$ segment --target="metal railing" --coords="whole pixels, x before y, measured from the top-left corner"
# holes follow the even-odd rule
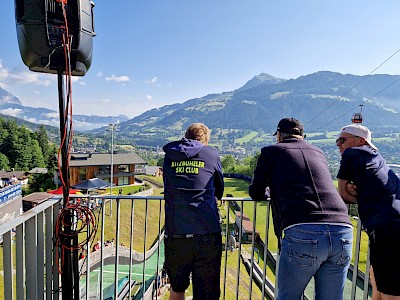
[[[157,280],[163,266],[163,227],[164,217],[163,197],[155,196],[100,196],[102,204],[95,213],[98,218],[96,228],[87,229],[87,237],[92,230],[96,230],[95,239],[87,243],[80,250],[85,258],[79,261],[80,278],[79,299],[120,299],[125,298],[134,299],[162,299],[167,286],[160,286]],[[275,236],[270,233],[270,202],[255,202],[250,198],[237,198],[227,197],[222,199],[225,204],[219,206],[224,245],[221,269],[221,299],[251,299],[274,299],[274,274],[276,265],[277,245]],[[59,199],[51,199],[16,218],[0,226],[0,234],[3,238],[3,270],[4,289],[0,293],[7,299],[58,299],[60,295],[59,270],[59,249],[54,249],[55,224],[59,213]],[[368,299],[368,272],[358,270],[361,240],[361,226],[358,220],[355,248],[354,270],[347,285],[346,299]],[[79,197],[82,203],[89,203],[94,197],[81,195],[71,195],[72,199]],[[100,243],[100,249],[91,251],[97,238]],[[313,297],[312,292],[305,295],[309,300]],[[370,267],[366,257],[366,270]],[[114,213],[109,214],[112,204]],[[246,220],[247,215],[250,221]]]
[[[5,223],[0,226],[0,234],[3,239],[2,249],[3,253],[3,276],[4,287],[2,293],[3,299],[58,299],[59,282],[57,266],[55,259],[52,240],[54,231],[54,226],[58,216],[59,210],[59,199],[50,199],[44,203],[13,219]]]

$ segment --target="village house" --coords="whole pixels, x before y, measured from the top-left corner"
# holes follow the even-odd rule
[[[71,156],[69,165],[70,181],[71,186],[75,185],[85,180],[95,178],[99,178],[105,181],[109,182],[112,174],[113,180],[113,185],[127,185],[134,184],[135,180],[135,175],[141,174],[145,174],[145,169],[144,167],[147,163],[135,153],[114,153],[112,156],[111,153],[88,153],[90,154],[73,153]],[[55,174],[55,181],[59,180],[59,173]],[[111,163],[113,166],[113,175],[111,172]]]

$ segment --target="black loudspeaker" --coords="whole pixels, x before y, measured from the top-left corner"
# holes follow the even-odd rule
[[[70,41],[70,54],[69,61],[72,75],[84,76],[90,67],[92,59],[93,45],[93,37],[95,36],[93,14],[94,2],[87,0],[15,0],[15,14],[17,35],[19,47],[22,59],[24,63],[31,71],[56,74],[61,68],[65,73],[66,65],[66,56],[65,56],[63,36],[67,29],[62,7],[65,3],[65,13],[67,21],[69,34],[72,38]]]

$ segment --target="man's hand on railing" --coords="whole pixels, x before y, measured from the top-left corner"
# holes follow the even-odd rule
[[[349,194],[353,196],[357,196],[357,187],[354,183],[350,182],[347,182],[345,188],[345,189]]]

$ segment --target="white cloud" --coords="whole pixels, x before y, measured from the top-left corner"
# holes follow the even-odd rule
[[[49,75],[45,76],[47,75],[26,71],[22,71],[24,72],[14,73],[10,74],[10,79],[14,82],[25,84],[30,84],[32,83],[36,85],[43,86],[48,86],[52,83],[51,82]]]
[[[108,76],[105,78],[107,82],[108,81],[123,82],[131,81],[129,77],[125,75],[121,76],[111,75],[113,76]]]
[[[43,86],[48,87],[55,79],[54,75],[38,73],[28,71],[10,72],[2,63],[0,59],[0,86],[3,88],[10,86],[10,84],[33,84],[39,86]]]
[[[102,77],[103,76],[103,72],[102,71],[98,71],[96,75],[98,77]]]
[[[3,66],[2,61],[1,59],[0,61],[0,80],[2,80],[8,76],[8,70]]]
[[[158,80],[158,78],[156,77],[154,77],[150,80],[146,80],[145,82],[149,84],[155,84]]]
[[[57,119],[46,120],[42,120],[34,118],[28,118],[25,116],[24,115],[24,120],[34,123],[38,124],[49,125],[57,127],[59,126],[59,120]]]
[[[59,113],[57,112],[49,112],[51,113],[47,113],[41,114],[45,117],[50,118],[57,118],[59,117]]]
[[[72,82],[78,84],[82,86],[86,86],[86,82],[82,81],[82,77],[74,76],[70,77],[72,78]]]
[[[107,98],[94,99],[88,98],[80,98],[74,100],[80,104],[80,105],[84,105],[91,106],[98,104],[109,104],[113,101],[111,99]]]
[[[0,87],[5,88],[7,87],[6,80],[7,80],[9,76],[9,72],[8,71],[3,65],[1,59],[0,62]]]
[[[7,108],[7,109],[0,110],[0,113],[5,115],[14,116],[12,117],[17,117],[21,114],[22,110],[20,109]]]
[[[53,74],[38,73],[29,71],[16,71],[12,72],[5,67],[0,60],[0,86],[8,86],[12,83],[13,84],[17,83],[18,84],[33,84],[39,86],[43,86],[48,87],[51,83],[56,81],[56,76]]]
[[[94,99],[90,98],[75,98],[74,101],[75,105],[74,110],[74,114],[85,115],[113,115],[113,112],[115,108],[115,105],[111,99],[107,98]]]
[[[40,94],[40,91],[36,90],[34,90],[34,93],[38,95]]]
[[[145,96],[146,100],[152,100],[153,98],[151,95],[147,95]]]

